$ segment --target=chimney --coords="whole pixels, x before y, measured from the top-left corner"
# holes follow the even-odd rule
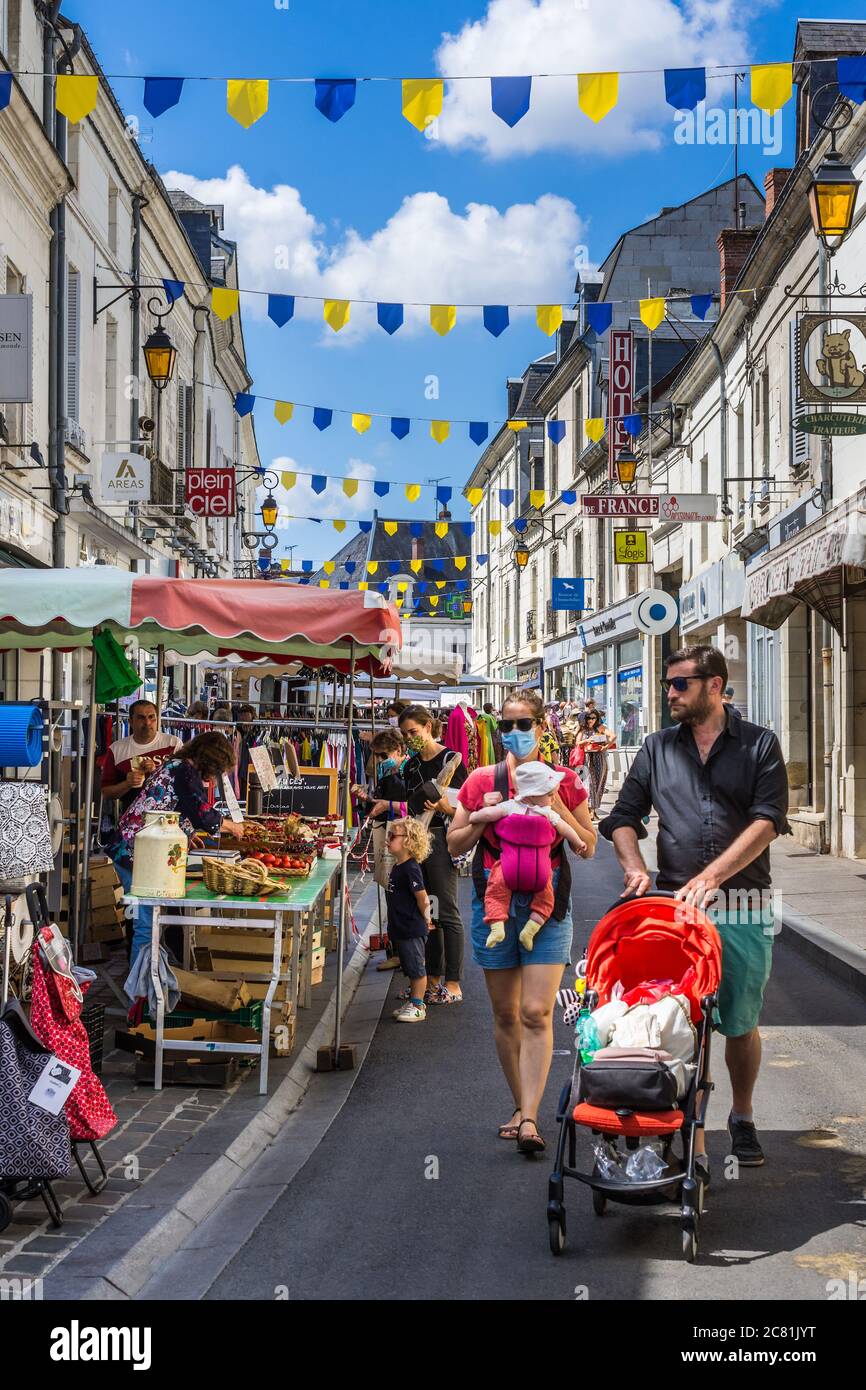
[[[774,168],[769,171],[765,177],[764,183],[765,191],[765,217],[769,218],[778,199],[792,171],[788,168]]]
[[[721,295],[720,312],[724,310],[728,298],[748,256],[753,242],[758,232],[759,228],[750,228],[739,230],[730,228],[722,231],[717,238],[717,244],[720,254],[720,281]]]

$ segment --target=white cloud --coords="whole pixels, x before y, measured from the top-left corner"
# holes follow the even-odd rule
[[[273,491],[281,510],[278,525],[282,544],[291,544],[291,529],[308,520],[365,517],[371,515],[375,502],[370,488],[362,485],[351,499],[343,491],[340,483],[330,480],[324,492],[318,495],[312,491],[310,476],[298,473],[299,465],[290,456],[280,456],[269,462],[268,471],[280,475],[284,472],[295,472],[299,474],[293,487],[287,489],[281,484]],[[373,479],[376,475],[375,466],[352,456],[342,468],[342,476],[361,479]],[[345,532],[341,535],[329,526],[322,529],[336,538],[335,549],[347,538]],[[258,490],[258,504],[265,497],[265,489]]]
[[[242,167],[234,165],[223,178],[202,179],[176,170],[163,175],[168,188],[181,188],[200,201],[225,205],[225,235],[239,243],[239,281],[244,288],[351,299],[427,303],[534,303],[567,300],[573,286],[575,258],[586,228],[574,205],[566,198],[546,193],[532,203],[514,203],[503,211],[489,204],[470,203],[463,212],[452,210],[446,197],[432,191],[407,196],[384,225],[367,237],[349,227],[329,246],[323,225],[304,207],[298,189],[283,183],[268,189],[253,185]],[[323,327],[323,341],[336,345],[351,344],[367,331],[376,330],[375,306],[353,303],[350,324],[337,335]],[[403,334],[428,323],[426,310],[407,308]],[[244,313],[264,317],[267,300],[249,296],[243,302]],[[321,304],[297,301],[296,314],[321,318]],[[472,309],[466,313],[477,323],[481,313]]]
[[[716,65],[748,58],[747,22],[757,11],[728,0],[615,0],[518,0],[490,0],[483,18],[466,23],[457,35],[445,34],[435,56],[439,71],[448,77],[484,74],[507,76],[529,73],[567,74],[620,71],[618,107],[596,125],[579,110],[575,76],[542,78],[533,82],[530,111],[511,129],[491,111],[490,84],[485,80],[455,82],[448,86],[437,133],[440,140],[451,147],[474,146],[497,158],[529,154],[543,149],[566,148],[602,156],[655,148],[672,137],[674,112],[665,102],[662,74],[647,69]],[[708,102],[729,101],[730,80],[708,83]]]

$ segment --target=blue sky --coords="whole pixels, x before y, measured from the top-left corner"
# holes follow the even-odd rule
[[[596,127],[578,113],[572,78],[535,82],[531,113],[512,130],[488,114],[481,84],[465,82],[449,89],[438,139],[425,139],[401,117],[399,83],[359,85],[356,107],[335,125],[314,110],[312,87],[271,83],[269,114],[245,131],[226,115],[223,82],[187,83],[180,104],[155,121],[142,109],[142,82],[117,77],[113,86],[124,109],[140,118],[144,152],[163,173],[178,172],[194,195],[227,203],[226,233],[240,241],[240,283],[274,291],[411,301],[507,303],[570,300],[579,246],[598,264],[625,229],[733,174],[733,147],[674,143],[674,113],[662,103],[662,75],[629,76],[626,69],[790,60],[798,11],[792,3],[741,7],[728,0],[680,7],[667,0],[498,0],[289,0],[287,9],[272,0],[154,0],[120,9],[112,0],[82,0],[65,11],[81,23],[107,73],[236,77],[391,75],[397,77],[463,73],[622,71],[619,108]],[[280,330],[246,303],[242,310],[254,391],[294,401],[386,414],[501,420],[505,380],[551,347],[527,312],[496,339],[481,329],[478,311],[464,313],[447,338],[408,324],[391,338],[358,313],[339,337],[304,313]],[[461,425],[446,444],[436,445],[420,423],[399,443],[381,420],[359,437],[344,416],[320,434],[305,411],[281,428],[264,402],[255,411],[262,460],[285,469],[419,482],[438,475],[458,493],[478,456]],[[362,482],[352,502],[330,489],[319,502],[302,485],[281,498],[293,512],[367,518],[372,514],[371,489]],[[740,165],[761,187],[767,169],[792,162],[793,101],[785,108],[780,153],[741,145]],[[291,522],[294,558],[327,559],[344,540],[327,524]],[[432,492],[410,507],[400,493],[379,505],[381,516],[432,517]],[[861,18],[859,3],[810,4],[812,17]],[[708,106],[729,105],[731,82],[710,85]],[[429,400],[430,378],[438,378],[438,399]],[[469,514],[458,499],[454,515]]]

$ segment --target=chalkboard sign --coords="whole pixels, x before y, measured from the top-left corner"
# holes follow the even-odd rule
[[[324,818],[335,815],[337,810],[337,784],[338,774],[336,769],[301,768],[299,777],[295,779],[280,778],[281,785],[272,791],[262,793],[262,814],[268,816],[294,813],[309,817]]]

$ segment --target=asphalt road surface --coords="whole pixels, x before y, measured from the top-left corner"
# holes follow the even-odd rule
[[[483,975],[469,960],[463,1006],[430,1009],[425,1025],[401,1026],[391,1020],[396,980],[365,1063],[343,1109],[312,1156],[254,1234],[232,1259],[206,1297],[213,1299],[273,1299],[281,1286],[293,1300],[418,1299],[652,1299],[825,1300],[845,1282],[866,1278],[866,1233],[862,1224],[866,1190],[866,1015],[863,1001],[779,943],[763,1018],[764,1060],[755,1113],[768,1162],[729,1181],[724,1176],[730,1096],[720,1035],[714,1034],[714,1091],[707,1129],[714,1181],[707,1196],[699,1264],[683,1261],[676,1208],[661,1207],[646,1211],[611,1205],[601,1219],[593,1214],[588,1189],[567,1181],[568,1247],[560,1259],[549,1254],[545,1208],[558,1093],[572,1066],[571,1033],[558,1020],[552,1072],[541,1117],[549,1154],[530,1160],[496,1137],[496,1127],[510,1116],[511,1103],[495,1059]],[[610,846],[602,843],[594,863],[574,866],[575,961],[596,921],[622,889]],[[590,1159],[588,1138],[579,1138],[579,1153]]]

